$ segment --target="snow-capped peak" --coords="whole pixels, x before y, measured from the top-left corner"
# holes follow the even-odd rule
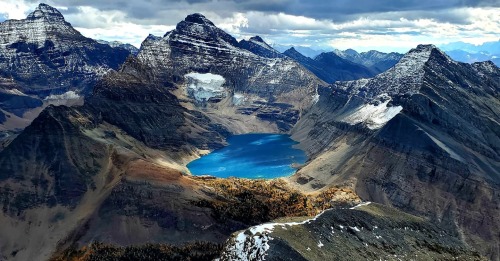
[[[63,16],[57,9],[52,7],[52,6],[42,3],[40,3],[36,9],[26,17],[28,18],[26,19],[33,20],[44,18],[50,21],[64,21],[64,17]]]

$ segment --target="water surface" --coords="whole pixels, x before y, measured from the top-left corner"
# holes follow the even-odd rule
[[[255,179],[262,178],[269,179],[288,176],[294,174],[296,170],[293,166],[304,164],[307,158],[305,153],[298,149],[291,147],[298,142],[294,142],[288,135],[274,134],[245,134],[243,135],[234,135],[228,139],[229,145],[225,147],[215,151],[189,163],[187,166],[193,175],[210,175],[222,178],[234,177]]]

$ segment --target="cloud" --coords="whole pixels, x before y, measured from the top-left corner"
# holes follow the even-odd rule
[[[463,41],[476,44],[484,42],[497,40],[500,29],[500,2],[496,0],[407,0],[403,1],[383,0],[356,0],[316,1],[282,0],[155,0],[134,1],[113,0],[46,0],[48,4],[58,7],[67,20],[85,35],[93,38],[128,42],[138,46],[148,34],[161,35],[172,29],[189,14],[197,12],[202,13],[220,27],[239,39],[261,34],[267,42],[274,43],[311,46],[319,48],[332,47],[343,49],[350,48],[361,50],[373,49],[406,51],[420,43],[432,43],[437,44],[458,41]],[[33,0],[3,0],[7,5],[0,14],[8,18],[22,18],[38,4]]]

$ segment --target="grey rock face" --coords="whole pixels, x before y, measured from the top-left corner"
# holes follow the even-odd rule
[[[28,15],[26,19],[18,20],[8,20],[0,23],[0,76],[16,79],[23,88],[22,92],[43,96],[53,93],[62,93],[70,89],[87,91],[96,80],[110,69],[117,69],[129,54],[127,50],[111,48],[107,45],[100,44],[93,40],[83,36],[67,22],[58,10],[45,4],[40,4],[35,11]]]

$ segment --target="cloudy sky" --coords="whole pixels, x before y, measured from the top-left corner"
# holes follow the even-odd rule
[[[336,48],[341,49],[353,48],[359,51],[374,49],[385,51],[405,51],[421,43],[432,43],[437,45],[459,41],[476,44],[500,40],[500,0],[301,0],[182,0],[140,0],[136,1],[120,0],[45,0],[44,2],[59,9],[66,19],[70,23],[86,36],[96,39],[115,40],[131,43],[138,46],[148,34],[161,35],[170,30],[188,14],[197,12],[203,14],[217,25],[239,39],[259,35],[270,43],[309,46],[316,49]],[[7,19],[22,19],[38,5],[39,1],[25,0],[0,0],[0,21]]]

